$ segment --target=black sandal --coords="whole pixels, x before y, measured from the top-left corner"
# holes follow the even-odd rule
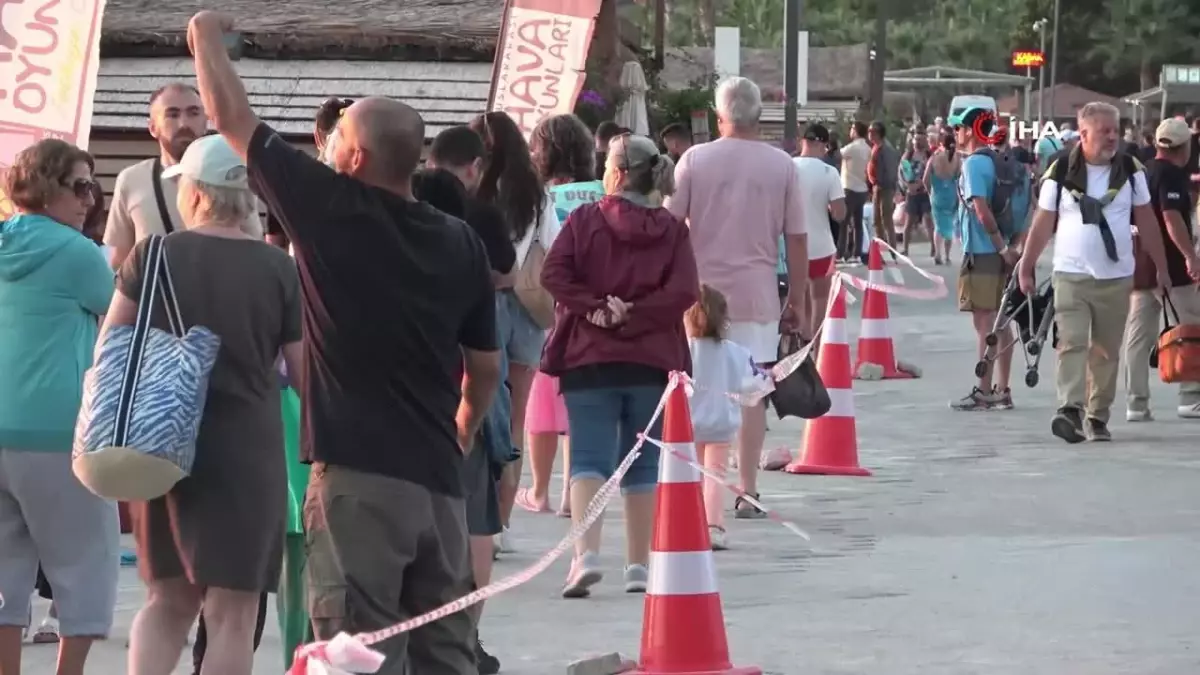
[[[767,515],[765,512],[752,504],[742,496],[738,496],[735,500],[734,509],[736,519],[764,519]],[[747,493],[756,500],[760,499],[758,493]]]

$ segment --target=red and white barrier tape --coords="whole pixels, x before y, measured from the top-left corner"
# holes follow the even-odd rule
[[[669,395],[682,382],[678,374],[673,374],[647,426],[630,452],[599,490],[587,509],[582,520],[572,526],[558,544],[526,569],[501,579],[426,614],[378,631],[350,636],[344,633],[327,642],[319,642],[302,646],[297,650],[295,660],[290,671],[291,675],[343,675],[376,673],[383,662],[383,656],[368,646],[446,617],[527,582],[544,571],[572,547],[601,516],[608,504],[618,491],[621,478],[626,474],[638,456],[650,430],[663,412]]]
[[[803,530],[764,505],[756,498],[679,451],[647,435],[664,410],[669,394],[678,386],[686,387],[690,396],[694,383],[685,375],[673,374],[649,423],[628,455],[598,491],[579,523],[573,525],[557,545],[528,567],[426,614],[378,631],[351,636],[343,633],[329,641],[300,646],[289,674],[294,675],[347,675],[376,673],[383,663],[384,656],[369,646],[456,613],[527,582],[543,572],[572,547],[601,516],[610,501],[618,493],[620,481],[638,457],[643,444],[649,442],[695,468],[709,480],[713,480],[765,513],[768,517],[806,540],[811,538]],[[876,239],[900,261],[934,284],[934,289],[914,290],[902,285],[876,284],[839,271],[834,277],[829,298],[835,298],[845,284],[863,292],[868,289],[916,299],[939,299],[948,293],[944,279],[922,270],[884,241]],[[773,384],[793,374],[807,358],[817,343],[816,339],[829,318],[828,308],[809,345],[772,366],[768,381],[749,392],[727,394],[745,406],[757,405],[775,389]]]

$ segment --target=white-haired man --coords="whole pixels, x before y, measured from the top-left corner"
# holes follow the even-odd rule
[[[1160,288],[1169,286],[1162,234],[1153,210],[1146,176],[1140,161],[1119,150],[1119,111],[1112,105],[1096,102],[1085,105],[1078,114],[1080,142],[1067,156],[1054,161],[1045,174],[1038,198],[1038,206],[1018,270],[1021,289],[1027,294],[1034,293],[1034,267],[1052,236],[1056,236],[1053,264],[1054,302],[1056,314],[1058,364],[1056,378],[1058,410],[1051,423],[1052,433],[1069,443],[1111,440],[1108,423],[1116,391],[1120,353],[1128,315],[1135,268],[1133,237],[1135,227],[1143,246],[1154,263]]]
[[[726,296],[731,324],[726,337],[748,349],[756,361],[766,365],[777,360],[781,311],[776,271],[781,238],[785,242],[788,284],[783,314],[788,330],[801,325],[795,322],[804,314],[808,279],[808,257],[800,187],[795,165],[786,153],[760,140],[759,121],[762,108],[761,92],[756,84],[746,78],[732,77],[719,84],[715,100],[721,139],[692,148],[682,156],[675,172],[676,192],[666,203],[668,209],[688,222],[701,280]],[[756,496],[757,468],[765,437],[766,403],[744,409],[739,438],[739,470],[743,490]],[[737,517],[754,518],[766,515],[741,498],[735,505]]]

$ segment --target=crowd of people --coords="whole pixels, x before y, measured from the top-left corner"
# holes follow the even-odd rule
[[[105,222],[92,156],[60,140],[43,140],[20,153],[4,180],[17,212],[0,231],[0,541],[0,675],[17,675],[36,579],[53,595],[59,645],[58,675],[81,675],[92,643],[112,629],[120,551],[118,507],[86,490],[72,472],[71,447],[85,371],[110,328],[136,322],[151,240],[161,236],[181,317],[221,337],[190,475],[161,498],[127,505],[146,599],[132,626],[128,672],[139,675],[172,673],[199,618],[193,661],[197,675],[249,675],[265,622],[267,597],[302,569],[307,621],[298,641],[380,629],[425,613],[490,583],[495,557],[510,551],[514,509],[549,515],[551,472],[561,445],[565,479],[556,513],[576,523],[644,431],[659,435],[655,411],[672,371],[690,371],[697,385],[691,403],[700,461],[720,475],[736,457],[738,485],[755,499],[769,402],[744,407],[729,397],[777,362],[782,336],[815,337],[837,265],[859,262],[869,219],[878,237],[893,243],[892,207],[899,189],[910,229],[925,228],[934,264],[949,263],[953,239],[964,245],[959,301],[984,341],[1012,273],[1032,293],[1034,263],[1057,227],[1054,280],[1059,320],[1059,406],[1052,432],[1069,441],[1107,439],[1122,337],[1128,331],[1129,420],[1149,420],[1146,358],[1166,292],[1185,323],[1200,320],[1188,163],[1195,140],[1181,120],[1166,120],[1153,137],[1157,155],[1144,165],[1117,152],[1117,112],[1097,103],[1080,111],[1078,146],[1054,149],[1036,196],[1002,219],[992,209],[1000,171],[975,134],[971,109],[930,136],[915,133],[903,154],[893,149],[884,124],[854,123],[844,147],[824,124],[808,124],[795,158],[760,137],[761,91],[750,79],[729,77],[715,91],[720,139],[693,146],[687,128],[672,124],[654,141],[607,122],[594,132],[572,115],[548,116],[527,139],[506,113],[490,112],[436,134],[425,158],[426,128],[418,112],[400,101],[329,99],[315,115],[316,158],[287,142],[255,114],[223,43],[229,19],[206,10],[188,26],[198,85],[169,83],[149,100],[150,127],[161,153],[121,172]],[[501,663],[480,642],[481,605],[377,644],[388,658],[380,673],[497,673]],[[646,591],[659,451],[646,444],[622,480],[626,534],[620,587],[629,594]],[[606,571],[599,520],[578,540],[561,595],[576,600],[600,591]],[[972,410],[1012,408],[1006,361],[953,407]],[[286,457],[280,394],[291,387],[304,408],[299,458]],[[731,546],[722,491],[707,483],[705,505],[714,550]],[[1182,386],[1179,415],[1200,418],[1200,387]],[[736,519],[766,517],[753,500],[732,503]],[[171,317],[150,311],[154,326],[167,327]],[[307,490],[301,501],[288,491],[297,479]],[[526,457],[532,482],[521,486]]]
[[[651,421],[671,371],[687,371],[718,388],[735,388],[776,359],[782,313],[784,330],[811,331],[819,321],[836,248],[828,219],[845,211],[838,183],[822,160],[793,159],[758,138],[761,92],[743,78],[724,83],[715,98],[723,139],[693,149],[683,126],[664,128],[659,143],[607,123],[594,132],[571,114],[547,117],[526,140],[508,115],[492,112],[435,136],[423,166],[424,122],[410,106],[389,99],[330,100],[316,113],[316,158],[293,146],[256,117],[221,41],[227,19],[204,11],[188,27],[198,84],[169,83],[149,100],[150,129],[161,153],[120,173],[106,217],[91,155],[61,141],[45,140],[20,153],[4,180],[19,212],[0,228],[0,361],[6,405],[0,416],[0,594],[0,674],[16,675],[39,569],[56,616],[60,675],[82,674],[91,644],[112,629],[119,553],[119,507],[86,490],[71,470],[72,438],[86,371],[109,330],[136,321],[151,243],[161,239],[181,317],[221,337],[190,474],[161,498],[125,504],[147,597],[132,625],[128,672],[147,675],[172,673],[199,618],[192,659],[197,673],[247,674],[264,628],[268,595],[303,569],[310,640],[380,628],[416,616],[489,583],[494,557],[512,548],[507,536],[514,508],[550,512],[549,478],[561,444],[567,480],[557,512],[576,521]],[[386,672],[498,673],[500,663],[482,648],[478,607],[385,642]],[[753,495],[766,422],[766,406],[744,410],[726,396],[699,396],[695,404],[705,461],[723,471],[736,441],[742,485]],[[647,445],[622,481],[627,517],[622,589],[633,594],[646,590],[658,454]],[[598,522],[579,543],[561,595],[578,599],[594,592],[604,573]],[[302,400],[301,463],[285,457],[281,393],[291,387]],[[288,485],[306,474],[301,547],[291,546]],[[721,494],[709,491],[714,548],[727,547]],[[752,232],[723,228],[730,214],[754,212]],[[823,155],[829,141],[812,129],[810,155]],[[781,246],[786,253],[782,304],[776,272]],[[737,517],[763,517],[762,511],[739,499]],[[155,328],[169,327],[169,315],[149,310]],[[533,482],[520,486],[526,454]],[[818,185],[821,202],[804,196]]]

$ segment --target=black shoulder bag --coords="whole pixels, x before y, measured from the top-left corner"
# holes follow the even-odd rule
[[[166,202],[162,186],[162,166],[161,159],[156,157],[154,160],[152,171],[152,181],[156,200],[163,226],[164,234],[171,234],[174,230],[172,219]]]

